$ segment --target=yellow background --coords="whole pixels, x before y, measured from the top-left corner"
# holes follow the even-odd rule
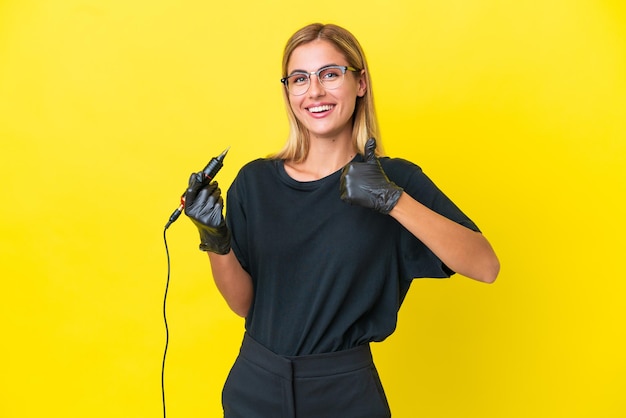
[[[285,139],[287,126],[279,82],[282,46],[292,32],[311,21],[336,22],[356,33],[369,57],[386,153],[415,161],[477,223],[492,242],[503,264],[498,283],[488,286],[462,278],[416,281],[402,309],[397,333],[373,348],[395,417],[626,417],[626,285],[621,268],[624,258],[626,167],[626,9],[622,0],[465,1],[457,0],[336,2],[155,0],[4,0],[0,2],[1,271],[0,417],[161,417],[160,372],[165,339],[162,309],[167,269],[162,229],[185,187],[189,173],[201,169],[213,155],[232,145],[218,181],[226,189],[243,163],[277,150]],[[236,355],[244,322],[230,312],[216,291],[205,255],[197,251],[197,234],[192,224],[183,217],[167,231],[173,269],[167,308],[171,337],[165,373],[168,417],[219,417],[221,385]]]

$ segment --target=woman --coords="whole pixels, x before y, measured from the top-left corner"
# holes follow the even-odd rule
[[[223,391],[224,417],[342,417],[390,417],[390,411],[371,356],[369,342],[383,340],[395,330],[398,311],[414,277],[448,277],[455,272],[483,282],[493,282],[500,270],[496,254],[478,229],[412,162],[382,157],[373,138],[378,136],[370,76],[364,54],[354,35],[335,25],[311,24],[294,33],[285,47],[282,79],[291,132],[284,149],[272,157],[251,162],[242,168],[227,193],[228,212],[225,220],[222,214],[223,202],[218,184],[204,179],[200,173],[192,174],[186,196],[185,212],[199,229],[202,249],[208,252],[215,283],[232,310],[246,319],[246,330],[240,354],[230,373]]]

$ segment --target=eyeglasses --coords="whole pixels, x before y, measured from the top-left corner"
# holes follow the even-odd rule
[[[314,72],[296,71],[289,75],[281,79],[281,83],[284,84],[290,94],[297,96],[305,94],[309,89],[311,82],[311,76],[316,75],[320,84],[327,90],[336,89],[342,85],[346,71],[358,72],[359,70],[353,67],[349,66],[330,65],[321,68]]]

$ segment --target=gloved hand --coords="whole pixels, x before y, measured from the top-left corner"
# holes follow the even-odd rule
[[[203,251],[208,251],[219,254],[226,254],[230,251],[231,245],[231,235],[229,230],[226,225],[222,212],[223,206],[223,201],[219,187],[217,182],[211,182],[201,173],[193,173],[190,177],[187,189],[185,193],[185,205],[184,212],[188,216],[198,229],[200,236],[200,243],[199,248]]]
[[[364,162],[352,162],[345,166],[342,172],[340,187],[340,196],[342,200],[350,204],[357,205],[373,209],[384,214],[388,214],[398,202],[403,190],[388,179],[375,155],[376,141],[373,137],[366,142],[365,149]]]

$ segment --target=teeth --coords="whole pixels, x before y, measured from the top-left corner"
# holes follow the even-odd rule
[[[329,105],[321,105],[323,106],[318,106],[309,108],[308,110],[313,113],[317,113],[331,110],[333,106]]]

